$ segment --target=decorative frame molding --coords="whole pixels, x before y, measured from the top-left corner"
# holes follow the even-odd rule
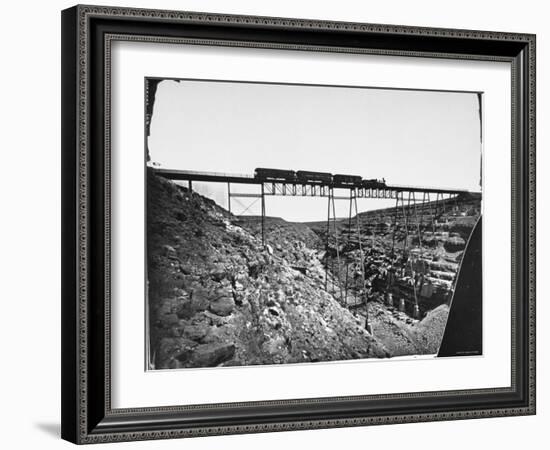
[[[535,414],[535,35],[523,34],[296,19],[91,6],[75,6],[62,13],[62,192],[63,259],[62,268],[62,437],[76,443],[89,443],[260,432]],[[512,386],[508,388],[449,391],[224,404],[112,410],[110,399],[110,85],[111,43],[118,40],[296,50],[496,61],[511,62],[512,71]],[[236,414],[231,420],[222,420],[219,412],[230,410]],[[405,404],[408,412],[398,412]],[[395,408],[385,405],[394,402]]]

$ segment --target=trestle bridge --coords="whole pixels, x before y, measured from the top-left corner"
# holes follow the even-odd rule
[[[330,247],[335,252],[337,268],[334,272],[334,258],[331,258],[332,281],[329,276],[329,257],[325,257],[325,289],[329,292],[329,283],[332,282],[332,292],[339,296],[340,302],[347,307],[366,306],[368,299],[365,275],[365,251],[361,234],[362,223],[357,203],[358,199],[394,199],[391,258],[395,260],[397,225],[403,225],[405,235],[402,252],[404,256],[408,251],[409,236],[416,233],[422,254],[421,228],[431,224],[434,234],[436,218],[457,202],[458,197],[470,194],[480,194],[466,190],[412,186],[392,185],[376,180],[363,180],[359,177],[340,175],[320,174],[324,177],[300,177],[284,175],[297,172],[284,171],[276,169],[257,169],[254,175],[153,168],[155,174],[171,180],[187,182],[189,190],[193,192],[193,182],[205,182],[224,183],[227,188],[228,209],[231,214],[231,200],[239,198],[257,199],[261,201],[261,232],[262,244],[266,245],[266,197],[276,196],[299,197],[327,197],[326,244],[327,253]],[[353,236],[358,246],[361,272],[353,277],[349,276],[349,269],[346,264],[344,281],[341,275],[341,242],[345,236],[339,236],[338,223],[345,218],[337,218],[335,203],[338,199],[349,201],[349,213],[347,219],[347,236],[348,242]],[[258,185],[260,193],[235,192],[231,189],[235,185]],[[417,288],[413,282],[414,295],[413,316],[419,316]],[[350,295],[352,277],[356,283],[359,274],[359,288],[355,288],[355,295]],[[367,314],[366,320],[366,328],[372,332]],[[404,299],[399,302],[399,309],[404,310]],[[270,171],[276,175],[269,176],[264,171]],[[388,302],[394,304],[390,293]],[[334,275],[339,282],[335,286]],[[316,174],[316,172],[302,172],[308,174]]]

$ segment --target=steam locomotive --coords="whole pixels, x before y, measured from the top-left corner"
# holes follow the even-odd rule
[[[350,187],[377,188],[385,188],[386,184],[384,179],[380,180],[374,179],[364,179],[360,176],[344,174],[332,174],[324,172],[298,171],[264,168],[255,168],[254,178],[261,181],[282,182],[327,185],[338,187]]]
[[[385,188],[386,184],[385,179],[380,180],[374,179],[363,179],[362,182],[362,187],[367,189],[378,188]]]

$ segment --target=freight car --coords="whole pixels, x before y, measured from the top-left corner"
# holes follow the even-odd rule
[[[264,181],[279,181],[296,182],[296,172],[291,170],[274,169],[266,168],[256,168],[254,175],[256,179]]]
[[[333,175],[333,185],[355,186],[361,186],[362,181],[362,177],[361,176],[341,174],[337,174]]]
[[[332,182],[332,174],[328,173],[321,172],[301,171],[296,172],[298,182],[305,183],[313,183],[317,184],[330,185]]]

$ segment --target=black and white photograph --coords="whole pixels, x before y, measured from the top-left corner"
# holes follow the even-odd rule
[[[471,92],[187,79],[145,78],[146,254],[146,368],[150,370],[304,363],[372,359],[482,356],[482,192],[483,92]]]
[[[290,0],[111,0],[93,3],[29,1],[5,3],[2,29],[4,57],[2,211],[3,374],[1,448],[53,450],[108,444],[107,449],[335,450],[342,446],[408,450],[540,449],[547,438],[550,419],[550,391],[539,381],[550,366],[550,328],[543,319],[550,316],[548,284],[550,241],[550,203],[543,194],[550,191],[550,151],[550,134],[544,125],[549,116],[550,32],[546,2],[462,2],[443,6],[440,0],[378,2]]]

